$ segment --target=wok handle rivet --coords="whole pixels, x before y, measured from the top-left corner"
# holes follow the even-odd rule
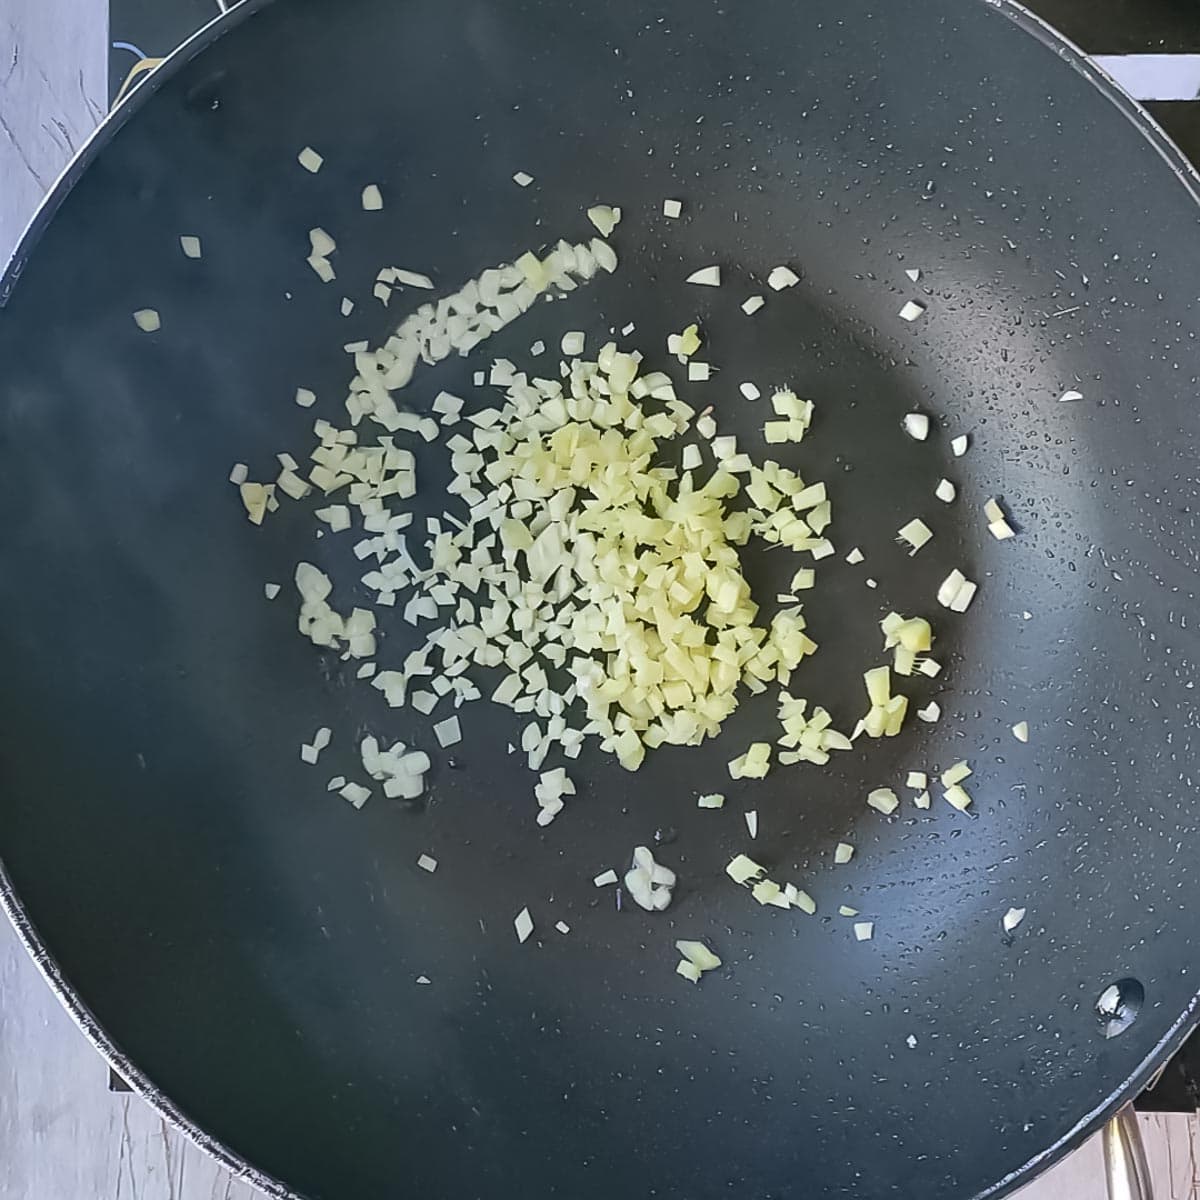
[[[1125,1032],[1136,1020],[1145,998],[1145,989],[1137,979],[1126,977],[1106,986],[1096,1000],[1095,1007],[1105,1038],[1113,1038]]]

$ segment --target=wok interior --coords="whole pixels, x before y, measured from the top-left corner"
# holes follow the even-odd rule
[[[365,0],[337,11],[301,0],[262,9],[165,82],[90,166],[42,237],[0,321],[10,543],[0,588],[11,634],[1,853],[30,920],[116,1044],[193,1119],[254,1163],[310,1196],[472,1195],[514,1185],[581,1198],[628,1186],[668,1196],[916,1193],[958,1196],[990,1188],[1062,1138],[1137,1069],[1190,1003],[1192,816],[1188,751],[1193,421],[1181,358],[1196,266],[1194,202],[1125,117],[1001,13],[983,5],[761,4],[746,12],[670,4],[654,15],[532,2],[516,10]],[[342,342],[385,337],[404,312],[368,298],[380,265],[430,270],[447,289],[531,246],[588,233],[582,212],[597,200],[622,206],[617,273],[532,312],[473,357],[421,373],[403,398],[422,411],[441,388],[474,398],[470,373],[496,354],[528,367],[528,344],[584,329],[591,350],[630,321],[649,366],[665,366],[665,335],[700,317],[717,380],[679,388],[759,456],[766,404],[738,397],[736,383],[789,384],[818,405],[810,437],[775,456],[831,489],[837,549],[804,606],[820,648],[792,685],[849,727],[864,708],[861,671],[884,660],[876,622],[890,609],[932,618],[944,677],[910,689],[942,703],[943,719],[812,768],[777,769],[761,784],[730,785],[725,762],[774,728],[772,694],[744,702],[715,743],[657,752],[632,776],[590,747],[572,768],[581,795],[549,830],[534,829],[533,775],[505,751],[521,724],[484,702],[463,709],[464,744],[439,754],[427,804],[348,807],[323,789],[367,731],[434,748],[427,720],[396,710],[298,637],[290,588],[272,605],[261,594],[305,557],[360,573],[297,505],[252,530],[224,478],[234,460],[265,472],[280,449],[305,458],[313,415],[337,419],[349,371]],[[866,791],[965,757],[975,766],[973,814],[911,809],[887,822],[863,806]],[[665,915],[618,912],[591,877],[655,840],[681,882]],[[740,811],[754,807],[762,829],[752,853],[817,896],[817,918],[760,910],[721,870],[748,843]],[[1103,1041],[1093,999],[1123,976],[1145,985],[1145,1010],[1119,1039]],[[692,989],[672,975],[676,937],[708,939],[730,969]],[[801,559],[751,547],[745,567],[766,613]],[[414,527],[447,508],[441,450],[421,449]],[[803,282],[750,319],[738,307],[780,261],[802,269]],[[338,239],[337,282],[323,287],[303,264],[307,230],[319,224]],[[932,595],[953,566],[982,585],[967,616],[944,614]],[[1002,496],[1020,533],[1003,545],[986,535],[981,503]],[[911,560],[893,536],[914,515],[930,522],[936,538]],[[298,745],[323,723],[335,737],[316,771],[299,763]],[[726,285],[712,293],[681,281],[709,260],[726,264]],[[936,418],[929,444],[906,438],[899,419],[918,407]],[[840,903],[877,922],[872,943],[854,943]],[[416,635],[393,621],[379,657],[400,659]],[[162,312],[163,332],[148,339],[128,317],[145,305]],[[528,904],[537,939],[518,947],[510,922]],[[327,158],[313,178],[294,163],[306,143]],[[359,210],[365,183],[384,188],[383,213]],[[1030,911],[1015,938],[999,929],[1008,906]],[[723,813],[697,812],[696,794],[728,793]],[[1094,186],[1100,149],[1126,172]],[[929,305],[911,328],[895,316],[908,297]],[[181,233],[202,236],[202,262],[178,254]],[[942,475],[960,486],[954,506],[932,497]],[[297,385],[321,397],[307,414],[290,403]],[[858,847],[850,866],[831,865],[840,839]],[[666,196],[685,200],[684,220],[660,217]],[[440,860],[433,878],[414,868],[422,851]],[[1024,718],[1034,732],[1025,748],[1008,731]]]

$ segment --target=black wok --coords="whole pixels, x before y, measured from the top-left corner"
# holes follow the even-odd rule
[[[280,0],[247,5],[200,35],[121,108],[54,189],[4,279],[0,331],[5,689],[0,827],[6,906],[65,1001],[124,1074],[191,1133],[272,1194],[374,1200],[399,1196],[962,1197],[1001,1193],[1071,1148],[1143,1084],[1196,1019],[1200,827],[1194,791],[1198,432],[1195,365],[1200,244],[1196,179],[1158,129],[1074,52],[1015,5],[954,0],[761,0],[756,4]],[[942,703],[943,720],[840,757],[829,770],[777,770],[759,785],[729,783],[723,764],[771,722],[770,696],[743,704],[717,743],[655,753],[635,776],[591,750],[576,765],[581,795],[552,827],[535,829],[532,774],[504,751],[518,724],[484,703],[463,710],[466,741],[438,759],[424,805],[372,801],[359,813],[323,789],[366,730],[436,749],[424,718],[391,709],[296,634],[292,591],[268,604],[262,583],[288,580],[298,557],[335,558],[299,505],[255,531],[224,478],[237,459],[265,472],[276,450],[306,453],[312,415],[338,416],[348,373],[342,342],[385,337],[401,315],[369,298],[375,269],[395,263],[455,284],[529,246],[587,232],[582,211],[596,200],[622,205],[621,270],[512,326],[476,357],[521,356],[534,338],[637,324],[633,344],[658,356],[666,332],[701,316],[722,377],[706,387],[727,428],[755,446],[764,409],[737,396],[737,380],[786,381],[817,402],[818,423],[797,459],[831,486],[839,547],[862,546],[863,566],[832,560],[806,611],[821,649],[796,682],[850,724],[862,709],[860,671],[880,659],[876,622],[890,608],[936,616],[944,674],[913,689]],[[973,811],[872,813],[865,791],[967,757],[975,764]],[[591,876],[656,840],[681,883],[666,914],[619,911]],[[816,918],[759,909],[721,871],[747,843],[741,810],[760,812],[756,855],[818,897]],[[694,988],[673,975],[676,937],[705,937],[726,965]],[[748,320],[737,307],[779,261],[802,268],[803,283]],[[322,286],[304,263],[309,228],[321,225],[339,240],[338,282]],[[936,611],[933,588],[955,566],[982,585],[964,617]],[[408,393],[419,408],[441,388],[470,392],[471,359],[427,372]],[[446,507],[436,455],[422,452],[417,521]],[[914,561],[891,542],[896,527],[919,514],[937,535]],[[1020,535],[1002,544],[985,533],[981,502],[1002,495]],[[753,586],[768,598],[795,563],[749,554]],[[322,723],[335,734],[318,772],[299,762],[298,744]],[[920,446],[898,430],[910,408],[934,413],[937,436]],[[727,286],[702,294],[682,277],[713,259],[726,264]],[[854,942],[840,903],[876,922],[873,941]],[[724,783],[724,812],[697,812],[694,796]],[[528,904],[538,931],[519,947],[511,919]],[[413,635],[397,622],[379,656],[402,655]],[[358,192],[381,183],[385,211],[362,213]],[[295,162],[306,143],[326,156],[315,177]],[[142,334],[129,314],[152,306],[163,329]],[[941,474],[960,485],[953,507],[931,496]],[[910,297],[929,310],[911,326],[895,316]],[[291,403],[298,384],[322,397],[311,413]],[[830,863],[839,839],[858,846],[850,866]],[[202,261],[179,254],[186,233],[203,238]],[[668,196],[685,200],[684,220],[657,215]],[[1095,1002],[1116,983],[1117,1013],[1102,1017]],[[1010,906],[1028,910],[1011,935],[999,923]],[[947,446],[958,431],[973,441],[961,460]]]

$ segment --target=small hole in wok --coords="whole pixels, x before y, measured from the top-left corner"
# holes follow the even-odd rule
[[[1130,1027],[1137,1018],[1145,997],[1144,987],[1137,979],[1123,978],[1107,986],[1099,995],[1095,1005],[1104,1038],[1112,1038],[1118,1036]]]

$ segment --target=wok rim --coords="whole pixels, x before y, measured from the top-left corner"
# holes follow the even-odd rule
[[[0,904],[20,940],[54,995],[96,1051],[133,1091],[173,1127],[237,1178],[276,1200],[306,1200],[305,1196],[256,1166],[195,1123],[126,1056],[65,977],[61,965],[41,939],[0,856]],[[242,0],[201,27],[173,51],[101,121],[66,164],[27,223],[0,275],[0,314],[4,309],[31,255],[67,195],[120,128],[193,58],[274,0]],[[1130,121],[1200,207],[1200,172],[1140,101],[1127,94],[1113,78],[1070,39],[1016,0],[975,0],[1003,16],[1050,49]],[[1200,1022],[1200,993],[1198,989],[1187,1006],[1151,1051],[1125,1079],[1052,1144],[985,1189],[974,1194],[969,1200],[995,1200],[1027,1183],[1072,1152],[1148,1085]]]

